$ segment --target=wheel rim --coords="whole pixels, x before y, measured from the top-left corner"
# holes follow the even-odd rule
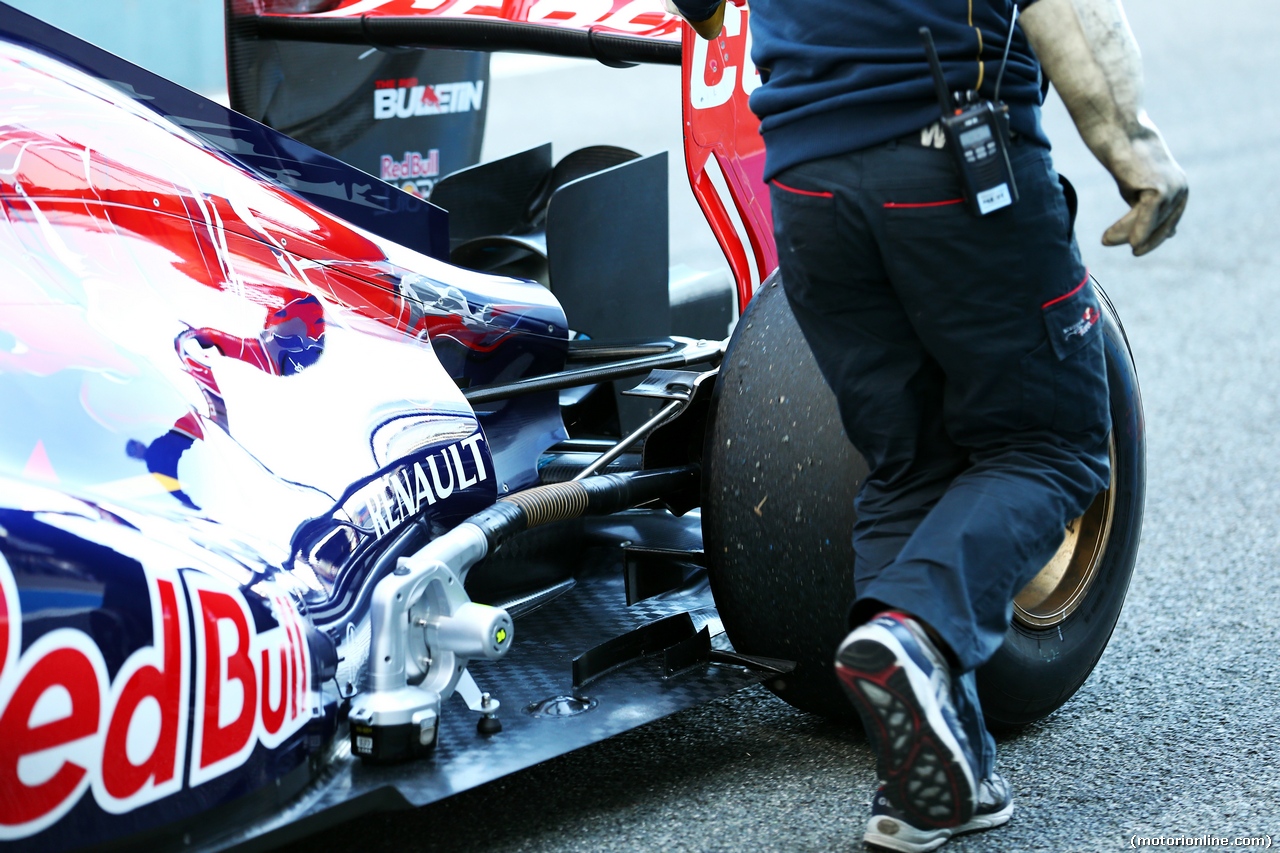
[[[1113,438],[1110,445],[1111,479],[1108,487],[1097,496],[1084,514],[1068,525],[1063,542],[1054,556],[1029,584],[1014,599],[1014,621],[1032,628],[1041,629],[1054,627],[1068,619],[1084,599],[1096,578],[1106,550],[1114,515],[1116,486],[1115,467],[1115,443]]]

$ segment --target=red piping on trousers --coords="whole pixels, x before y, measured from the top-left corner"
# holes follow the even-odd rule
[[[811,191],[794,188],[786,185],[774,179],[770,183],[785,191],[800,195],[813,197],[828,198],[834,198],[833,193],[824,191]]]
[[[1042,305],[1042,309],[1046,309],[1058,303],[1066,300],[1078,293],[1082,289],[1089,279],[1089,274],[1086,268],[1086,273],[1084,279],[1074,289],[1063,295],[1049,301]]]
[[[887,209],[901,209],[924,208],[939,207],[963,203],[963,198],[932,202],[916,203],[905,203],[887,202],[882,205]]]

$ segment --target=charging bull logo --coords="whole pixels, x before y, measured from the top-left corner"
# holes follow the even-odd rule
[[[376,81],[374,95],[374,120],[381,120],[468,112],[481,109],[483,104],[484,80],[426,85],[419,84],[416,78],[407,79]]]
[[[88,789],[103,812],[121,814],[181,791],[184,782],[194,787],[242,766],[258,743],[270,748],[280,744],[310,719],[315,705],[310,657],[301,618],[287,596],[269,598],[277,626],[259,633],[240,589],[208,576],[145,568],[151,613],[152,644],[132,652],[112,680],[98,646],[89,635],[72,628],[55,628],[21,651],[22,615],[15,579],[0,554],[0,841],[27,837],[47,828],[73,808]],[[187,623],[188,600],[194,617],[194,634]],[[186,767],[188,732],[191,736],[191,767]]]

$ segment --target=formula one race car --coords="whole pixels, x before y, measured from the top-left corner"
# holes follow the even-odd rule
[[[730,5],[721,40],[695,40],[653,0],[227,0],[232,111],[0,4],[0,842],[19,850],[266,847],[368,810],[424,804],[757,682],[806,711],[847,714],[828,668],[850,595],[852,499],[867,467],[849,444],[779,288],[759,134],[745,100],[759,80],[750,62],[745,9]],[[477,165],[489,50],[682,65],[687,173],[736,282],[725,294],[685,287],[668,275],[662,159],[601,145],[552,162],[547,148]],[[1104,318],[1114,423],[1112,484],[1067,531],[1059,554],[1018,597],[1006,646],[981,674],[987,717],[1007,726],[1042,718],[1069,698],[1092,670],[1118,617],[1136,554],[1143,502],[1143,422],[1133,363],[1110,305]],[[462,121],[415,146],[381,128],[431,117]]]

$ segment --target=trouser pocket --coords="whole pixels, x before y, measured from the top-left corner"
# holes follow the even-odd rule
[[[1109,412],[1101,306],[1090,280],[1086,280],[1074,290],[1043,305],[1042,312],[1047,340],[1023,358],[1024,414],[1030,428],[1049,428],[1059,432],[1082,433],[1109,430]]]

